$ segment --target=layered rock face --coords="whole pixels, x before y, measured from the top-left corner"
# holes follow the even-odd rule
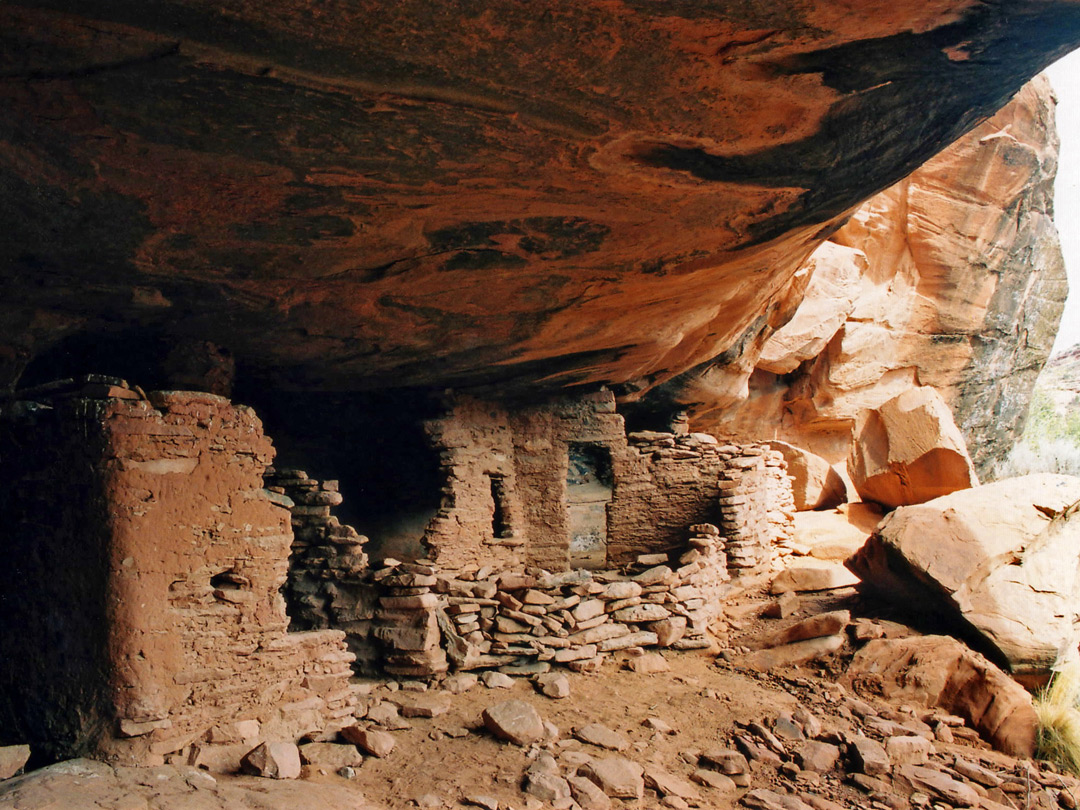
[[[16,0],[0,8],[0,218],[7,224],[0,250],[0,364],[9,387],[27,366],[38,380],[92,368],[153,383],[162,357],[178,338],[215,342],[234,357],[240,373],[286,387],[359,388],[493,384],[506,391],[604,381],[639,391],[719,356],[731,360],[766,326],[786,321],[805,257],[865,198],[895,183],[1000,106],[1036,72],[1080,41],[1080,4],[1063,0],[859,4],[858,10],[817,1],[681,4],[554,0],[539,6],[511,1],[322,4],[296,0],[216,5],[190,0],[137,3]],[[1019,161],[1009,181],[1022,186],[1042,154],[1025,146],[1028,122],[1017,118],[1010,132],[975,149]],[[888,198],[910,206],[917,184],[907,184]],[[989,291],[975,283],[976,310]]]
[[[1007,107],[900,183],[868,201],[807,263],[808,285],[794,318],[759,345],[760,357],[740,364],[751,370],[749,401],[721,408],[698,419],[700,426],[733,436],[762,438],[762,428],[837,462],[845,458],[859,417],[916,386],[933,386],[948,403],[980,474],[1008,451],[1021,428],[1031,387],[1051,348],[1067,290],[1062,259],[1052,219],[1052,191],[1057,151],[1052,92],[1042,77],[1025,87]],[[686,395],[703,399],[701,386],[690,386]],[[707,383],[712,370],[698,377]]]

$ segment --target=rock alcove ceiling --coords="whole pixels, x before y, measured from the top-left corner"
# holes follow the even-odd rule
[[[631,397],[712,359],[738,355],[742,335],[784,322],[802,290],[795,272],[861,201],[896,182],[1003,105],[1028,79],[1080,42],[1080,4],[1073,2],[813,2],[562,2],[263,2],[14,0],[0,7],[0,285],[0,383],[13,388],[28,365],[54,354],[85,356],[100,345],[152,364],[154,349],[183,339],[210,340],[231,352],[241,373],[273,388],[488,387],[507,394],[603,382]]]

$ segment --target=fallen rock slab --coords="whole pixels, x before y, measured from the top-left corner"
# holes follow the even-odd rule
[[[797,666],[835,652],[845,645],[845,638],[841,635],[833,635],[820,638],[813,638],[781,646],[749,653],[735,660],[737,664],[760,672],[766,672],[781,666]]]
[[[497,737],[521,746],[525,746],[543,739],[545,732],[544,724],[538,712],[529,704],[520,700],[507,700],[489,707],[483,711],[482,718],[486,728]]]
[[[846,610],[839,610],[816,615],[800,621],[777,633],[767,636],[758,643],[763,647],[775,647],[799,641],[840,634],[850,622],[850,612]]]
[[[0,746],[0,780],[9,779],[21,770],[26,764],[29,759],[31,752],[29,745]]]
[[[572,797],[583,810],[608,810],[611,806],[611,801],[607,794],[591,780],[582,776],[571,776],[567,780],[571,790]]]
[[[859,583],[859,578],[840,563],[808,558],[803,558],[791,563],[773,579],[770,590],[772,594],[776,595],[791,591],[802,592],[829,590],[853,586]]]
[[[646,786],[656,790],[661,797],[668,796],[674,796],[684,799],[697,799],[698,791],[686,780],[671,773],[657,764],[645,765],[643,774]]]
[[[396,738],[388,732],[372,729],[362,729],[355,726],[341,730],[340,734],[342,738],[355,745],[365,752],[378,758],[384,758],[392,753],[396,744]]]
[[[343,767],[358,767],[363,764],[363,757],[354,745],[349,745],[321,742],[312,742],[299,746],[299,752],[302,763],[325,769],[334,773]]]
[[[935,388],[924,386],[907,390],[877,408],[865,412],[849,457],[848,468],[857,491],[863,500],[875,502],[889,508],[922,503],[953,492],[977,486],[979,482],[962,434],[953,419],[952,411]]]
[[[642,799],[644,792],[643,767],[632,761],[621,757],[608,757],[590,761],[579,768],[579,774],[591,780],[608,796],[613,798]]]
[[[1040,474],[1005,480],[945,496],[925,504],[897,509],[882,522],[869,541],[847,564],[869,586],[890,600],[948,616],[978,631],[997,650],[1015,675],[1045,678],[1065,651],[1076,649],[1080,638],[1077,621],[1080,593],[1080,509],[1067,509],[1080,499],[1080,477]]]
[[[763,788],[758,788],[750,791],[740,799],[741,804],[753,810],[812,810],[812,808],[796,796],[789,794],[782,794],[775,791]]]
[[[298,746],[290,742],[269,742],[261,744],[247,753],[241,760],[241,768],[244,773],[266,778],[281,779],[298,779],[301,773],[301,760]]]
[[[955,807],[974,807],[980,804],[980,796],[974,788],[935,769],[917,765],[902,765],[897,768],[897,777],[908,783],[914,788],[941,798]]]
[[[827,460],[803,448],[778,440],[772,440],[763,443],[782,454],[787,464],[787,471],[792,480],[792,490],[796,511],[804,511],[833,508],[847,500],[844,481]]]
[[[872,691],[892,701],[938,708],[963,718],[999,750],[1012,756],[1029,757],[1034,754],[1038,722],[1030,694],[1019,684],[982,656],[972,651],[951,637],[941,636],[916,636],[902,639],[881,639],[870,641],[854,655],[845,677],[846,683],[855,689],[863,682]]]
[[[593,723],[574,730],[573,735],[577,740],[606,749],[617,751],[622,751],[629,747],[630,743],[624,736],[601,724]]]

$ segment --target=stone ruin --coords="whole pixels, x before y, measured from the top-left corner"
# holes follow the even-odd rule
[[[790,535],[794,505],[782,455],[764,445],[725,445],[676,423],[670,432],[629,432],[607,390],[516,407],[457,396],[421,425],[440,462],[441,505],[429,518],[399,532],[369,561],[368,538],[330,513],[348,497],[335,480],[318,480],[301,469],[270,466],[275,452],[253,410],[212,394],[170,391],[145,393],[115,378],[85,377],[28,389],[0,407],[0,512],[11,571],[0,589],[6,620],[0,628],[0,713],[5,725],[50,757],[90,752],[137,765],[173,758],[218,770],[234,769],[256,740],[330,738],[351,720],[357,701],[354,672],[435,679],[447,671],[493,668],[524,675],[558,665],[591,672],[609,653],[633,647],[708,648],[710,627],[739,578],[769,569],[775,548]]]

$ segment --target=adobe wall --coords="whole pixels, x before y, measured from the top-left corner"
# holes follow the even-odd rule
[[[291,539],[289,501],[263,489],[263,474],[274,452],[253,412],[214,395],[173,392],[152,393],[149,401],[117,385],[103,391],[85,387],[43,399],[43,404],[6,407],[3,413],[4,471],[18,497],[3,500],[0,520],[19,519],[6,544],[48,552],[49,557],[30,560],[17,580],[5,583],[4,602],[23,605],[45,631],[18,644],[5,634],[0,659],[5,683],[27,675],[14,652],[38,652],[43,681],[33,682],[22,724],[29,738],[49,739],[58,712],[72,718],[85,714],[93,721],[64,739],[71,753],[95,753],[138,764],[158,763],[168,754],[216,768],[233,766],[260,739],[291,739],[336,728],[352,716],[356,697],[348,682],[352,659],[339,629],[290,634],[283,596]],[[26,510],[43,503],[44,486],[74,497],[52,503],[67,516],[27,517]],[[77,580],[80,568],[95,572],[77,591],[59,598],[65,582]],[[77,670],[67,666],[70,647]],[[83,649],[100,651],[92,660]]]
[[[425,424],[433,445],[441,452],[444,486],[442,507],[424,535],[429,558],[441,568],[452,570],[484,565],[500,570],[527,564],[558,572],[577,567],[600,569],[630,564],[641,554],[674,551],[684,543],[688,526],[701,523],[719,524],[738,550],[733,564],[745,568],[761,564],[771,544],[787,533],[792,511],[785,463],[779,454],[762,445],[721,445],[707,434],[644,431],[627,434],[610,392],[603,391],[508,409],[503,405],[466,398],[455,400],[443,417]],[[611,500],[595,508],[606,513],[606,551],[598,559],[575,558],[572,553],[568,481],[571,447],[600,448],[610,466]]]

